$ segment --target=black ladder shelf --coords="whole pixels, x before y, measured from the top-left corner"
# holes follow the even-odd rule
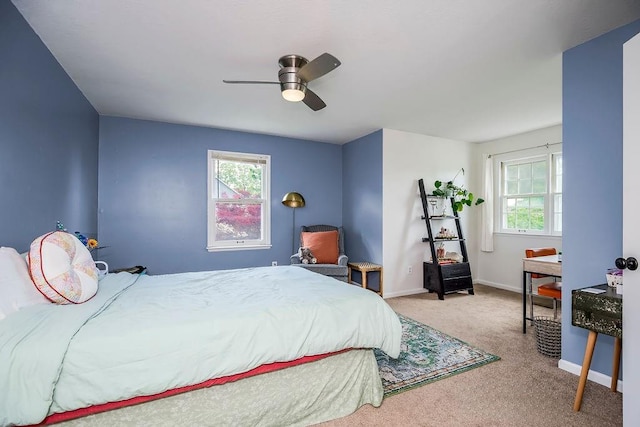
[[[429,236],[421,241],[429,243],[432,262],[423,262],[423,287],[431,293],[436,292],[440,300],[445,300],[443,295],[467,290],[469,294],[474,295],[473,282],[467,252],[466,245],[457,211],[453,211],[451,215],[442,215],[436,216],[429,212],[429,199],[444,199],[440,196],[426,195],[423,179],[419,179],[418,183],[424,213],[423,217]],[[436,244],[442,242],[458,242],[463,262],[441,263],[437,255]],[[433,236],[432,221],[436,221],[441,224],[451,220],[455,223],[457,234],[456,238],[438,238]],[[451,197],[451,205],[455,201]]]

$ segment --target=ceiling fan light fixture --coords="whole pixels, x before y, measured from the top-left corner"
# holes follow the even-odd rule
[[[292,102],[299,102],[303,100],[305,96],[305,94],[302,90],[298,89],[286,89],[282,91],[282,97],[286,100]]]

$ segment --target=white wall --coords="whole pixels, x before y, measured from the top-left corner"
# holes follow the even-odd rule
[[[467,189],[477,194],[478,188],[469,179],[476,175],[471,143],[387,129],[383,129],[383,246],[384,292],[385,298],[424,292],[422,278],[422,263],[430,258],[429,243],[423,243],[422,238],[428,236],[425,222],[420,218],[423,213],[418,187],[418,179],[424,178],[426,192],[432,191],[434,180],[451,181],[460,168],[464,168],[466,175],[461,174],[455,179],[458,185],[464,184]],[[472,246],[477,233],[469,227],[478,222],[473,219],[480,213],[478,208],[467,208],[461,213],[464,236]],[[469,251],[470,264],[475,271],[475,254]],[[459,251],[457,244],[452,243],[451,250]],[[408,272],[410,266],[413,273]]]
[[[522,288],[522,260],[526,248],[539,247],[555,247],[560,251],[562,247],[562,237],[500,234],[494,234],[494,252],[481,252],[479,248],[480,234],[479,215],[474,228],[477,234],[470,249],[474,255],[475,267],[474,281],[501,288],[520,292]],[[562,142],[562,126],[559,125],[509,137],[473,145],[473,152],[474,174],[473,179],[480,187],[482,172],[483,154],[495,154],[513,150],[535,147],[544,144]]]

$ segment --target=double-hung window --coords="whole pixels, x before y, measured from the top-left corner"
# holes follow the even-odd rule
[[[208,150],[208,236],[207,247],[208,251],[243,249],[261,249],[270,247],[270,156],[266,155]]]
[[[499,214],[500,231],[504,233],[523,233],[549,235],[562,235],[562,156],[561,152],[556,152],[528,157],[499,161],[499,197],[497,201],[498,205],[496,210]]]

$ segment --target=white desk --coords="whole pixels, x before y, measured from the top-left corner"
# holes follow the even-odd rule
[[[528,298],[531,302],[532,288],[531,274],[536,273],[561,278],[562,274],[562,264],[558,260],[558,255],[550,255],[548,256],[544,256],[528,258],[523,258],[523,286],[522,290],[523,322],[523,333],[526,333],[526,320],[533,320],[533,309],[531,306],[530,314],[528,318],[526,312],[527,300]]]

